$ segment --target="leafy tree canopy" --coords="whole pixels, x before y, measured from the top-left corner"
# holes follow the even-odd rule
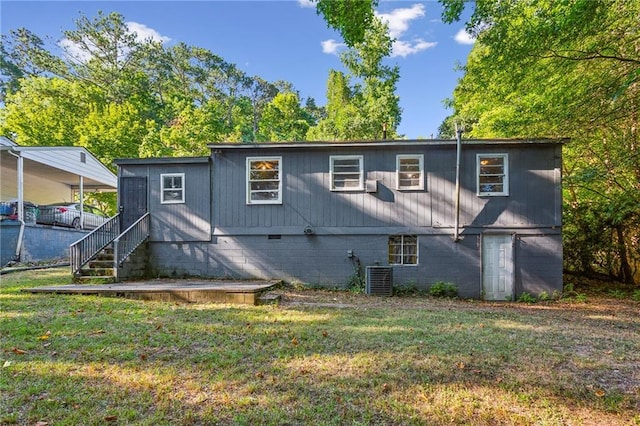
[[[514,2],[478,1],[467,27],[478,39],[464,67],[465,74],[455,89],[451,103],[454,113],[440,128],[450,133],[451,121],[469,123],[467,137],[570,137],[571,141],[564,150],[565,226],[565,255],[567,269],[603,273],[626,282],[634,282],[640,269],[640,153],[638,132],[640,107],[640,30],[636,22],[640,13],[640,3],[620,0],[575,0],[560,2],[549,0],[525,0]],[[451,21],[459,18],[462,8],[470,4],[456,0],[444,0],[446,18]]]
[[[378,5],[378,0],[310,0],[316,4],[317,13],[323,16],[328,26],[340,32],[347,46],[352,47],[364,41],[367,30],[370,29],[374,21],[374,8]]]

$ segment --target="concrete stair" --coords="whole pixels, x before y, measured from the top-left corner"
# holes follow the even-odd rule
[[[74,278],[74,281],[80,283],[90,283],[94,284],[101,283],[111,283],[115,281],[113,266],[114,259],[114,255],[112,246],[107,246],[102,251],[97,254],[95,258],[87,263]]]

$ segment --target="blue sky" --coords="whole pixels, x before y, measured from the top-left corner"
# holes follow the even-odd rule
[[[74,29],[74,21],[83,14],[91,19],[100,10],[106,13],[119,12],[139,36],[151,36],[169,45],[181,42],[208,49],[237,66],[249,75],[257,75],[269,81],[284,80],[291,82],[303,98],[314,97],[318,106],[326,103],[326,83],[330,69],[344,70],[337,54],[344,48],[339,33],[329,29],[307,0],[268,1],[15,1],[3,0],[0,4],[0,27],[3,35],[10,30],[25,27],[42,38],[54,49],[63,42],[63,30]],[[376,11],[388,22],[392,36],[397,39],[389,64],[399,64],[401,77],[397,89],[403,113],[398,130],[408,138],[436,136],[439,124],[450,113],[441,103],[451,95],[461,72],[455,70],[456,64],[465,62],[473,42],[463,31],[464,23],[449,25],[441,22],[441,5],[436,1],[383,1]]]

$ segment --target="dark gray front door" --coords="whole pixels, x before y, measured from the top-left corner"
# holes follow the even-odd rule
[[[120,204],[119,208],[121,213],[121,230],[122,232],[147,212],[147,177],[121,177],[119,186],[120,190]]]

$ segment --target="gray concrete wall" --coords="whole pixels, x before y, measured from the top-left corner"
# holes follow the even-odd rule
[[[16,221],[9,221],[8,220],[0,222],[0,268],[15,259],[15,254],[20,228],[20,223]]]
[[[550,296],[556,291],[561,293],[563,289],[563,256],[562,239],[560,235],[520,235],[516,240],[516,292],[517,296],[525,292],[537,297],[544,291]]]
[[[149,254],[149,243],[145,242],[136,249],[126,260],[118,272],[120,280],[131,280],[144,278],[150,276],[150,266],[149,262],[151,258]]]
[[[26,262],[32,262],[54,260],[69,260],[69,246],[84,237],[88,231],[77,231],[72,229],[52,227],[43,227],[37,226],[25,226],[24,240],[21,255],[21,261]]]
[[[170,243],[152,242],[149,246],[150,269],[152,277],[174,277],[191,276],[246,279],[252,278],[275,279],[329,287],[345,287],[355,272],[353,260],[348,257],[348,251],[352,250],[364,269],[373,265],[387,265],[388,235],[345,235],[323,236],[281,235],[279,239],[269,239],[268,235],[255,236],[215,237],[211,243]],[[394,266],[394,286],[411,285],[426,291],[434,283],[440,281],[450,282],[458,286],[460,298],[481,298],[481,276],[480,234],[470,235],[456,243],[447,235],[419,235],[419,265]],[[550,295],[555,291],[562,292],[562,256],[560,235],[520,235],[517,239],[515,257],[515,286],[516,298],[525,291],[537,296],[544,290]]]
[[[78,231],[71,229],[27,224],[24,229],[23,241],[19,260],[22,262],[35,262],[59,260],[69,261],[69,246],[86,235],[87,231]],[[3,221],[0,225],[0,240],[1,264],[4,265],[8,262],[14,260],[20,225],[18,221]]]

